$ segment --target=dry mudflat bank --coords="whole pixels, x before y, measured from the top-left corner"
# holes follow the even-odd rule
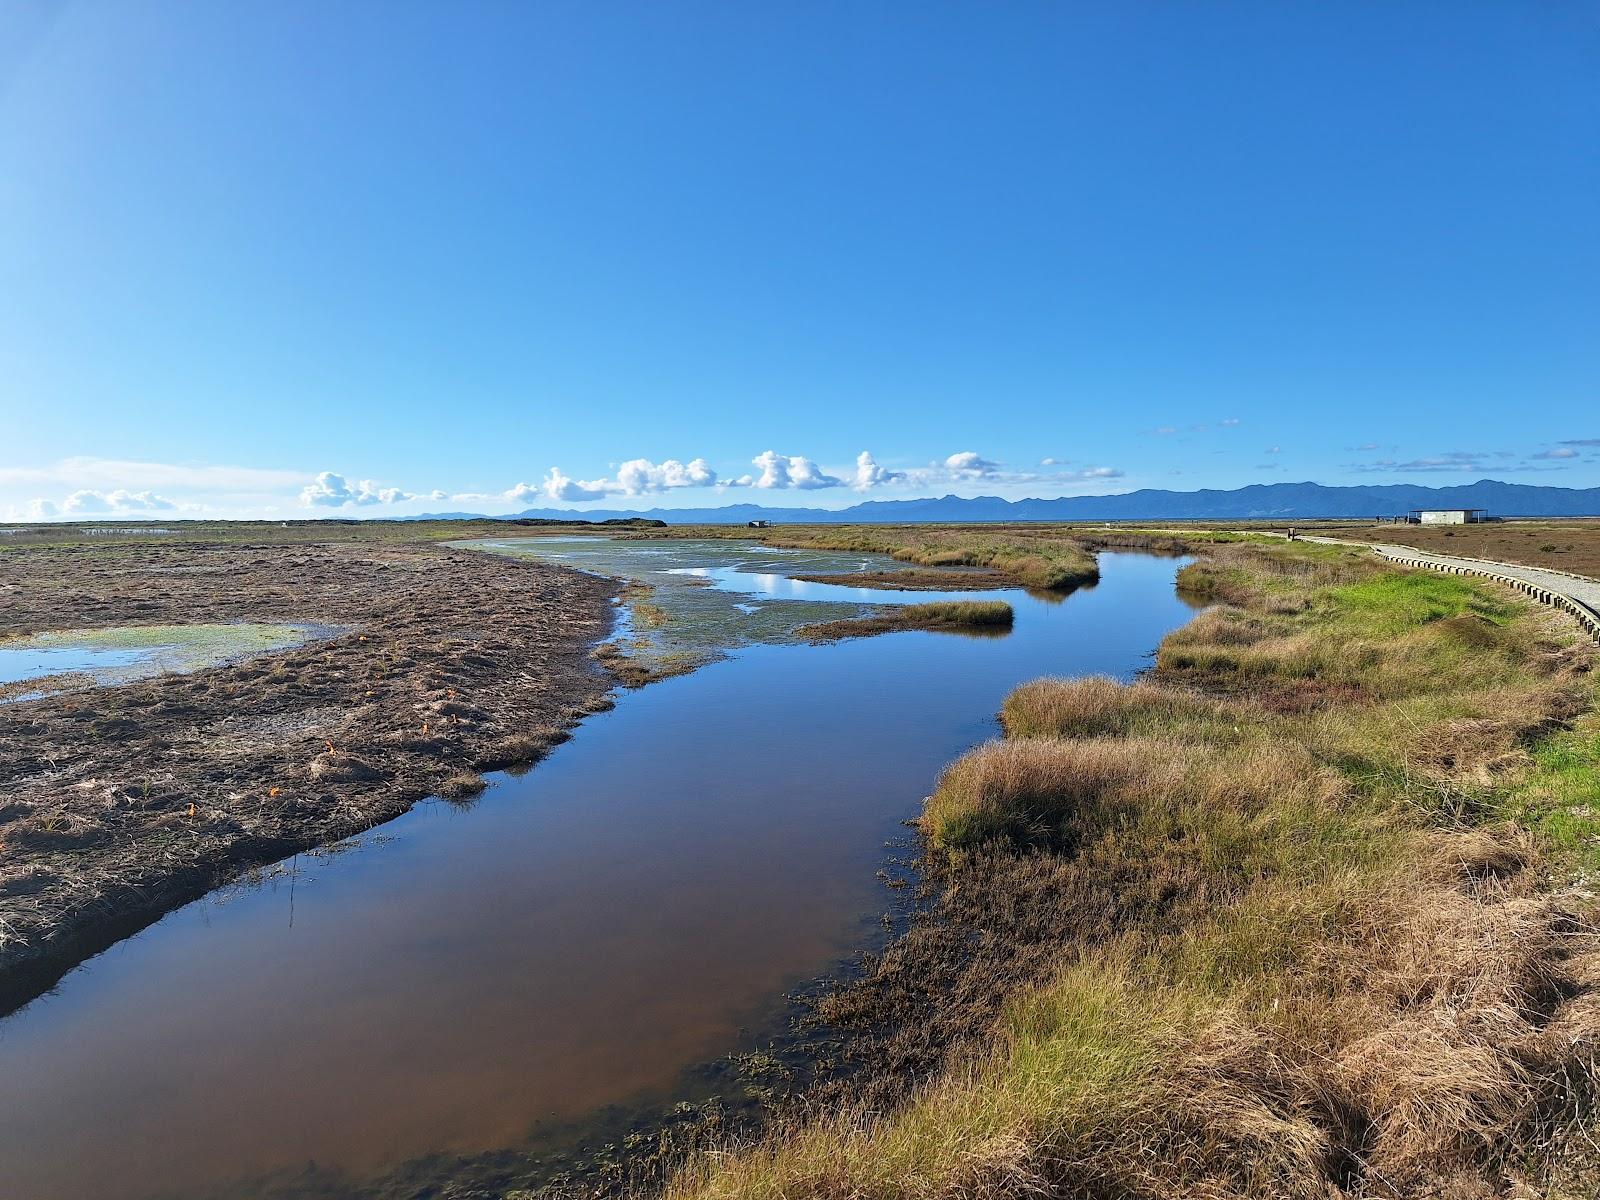
[[[77,961],[246,869],[361,832],[432,794],[468,794],[482,787],[478,772],[534,762],[583,715],[608,705],[613,679],[592,661],[589,648],[611,628],[613,583],[576,572],[436,545],[420,531],[352,526],[253,531],[225,526],[212,537],[184,535],[27,545],[0,554],[0,640],[43,630],[204,622],[313,622],[343,629],[326,640],[205,670],[0,705],[0,1010],[24,1002]]]

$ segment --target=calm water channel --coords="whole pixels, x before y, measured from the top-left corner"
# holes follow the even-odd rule
[[[246,1195],[293,1180],[363,1179],[434,1151],[469,1152],[516,1145],[541,1123],[578,1120],[604,1106],[672,1094],[687,1067],[733,1050],[743,1029],[778,1012],[785,992],[862,948],[886,899],[873,874],[947,761],[995,732],[993,713],[1015,683],[1044,674],[1132,674],[1190,611],[1173,593],[1178,560],[1107,553],[1101,583],[1057,602],[1005,591],[1018,612],[1014,632],[996,639],[907,632],[828,645],[753,645],[696,672],[628,693],[528,775],[503,777],[469,810],[430,801],[340,854],[300,861],[298,871],[191,904],[70,973],[56,991],[0,1022],[0,1196],[50,1200]],[[885,600],[766,573],[711,571],[715,585],[783,600]]]

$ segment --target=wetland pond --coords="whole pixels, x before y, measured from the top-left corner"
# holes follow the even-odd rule
[[[795,625],[865,612],[868,605],[947,598],[795,582],[788,574],[819,570],[818,557],[734,542],[550,540],[491,545],[655,583],[652,601],[672,617],[653,634],[659,653],[725,653],[725,658],[621,696],[528,774],[499,776],[470,808],[432,801],[334,852],[304,858],[183,908],[69,973],[55,990],[0,1021],[0,1195],[46,1200],[353,1195],[417,1159],[517,1147],[549,1126],[585,1122],[612,1106],[671,1100],[689,1088],[695,1067],[744,1048],[785,1009],[785,994],[874,944],[887,895],[877,875],[945,763],[998,731],[993,714],[1014,685],[1045,674],[1131,676],[1190,611],[1173,590],[1180,559],[1103,553],[1101,583],[1063,598],[990,590],[1016,607],[1014,630],[998,638],[909,631],[815,646],[791,640]],[[827,570],[897,566],[875,555],[828,556]],[[673,632],[678,614],[699,607],[713,634]]]
[[[292,647],[341,631],[325,625],[218,624],[127,626],[98,629],[52,631],[0,641],[0,703],[31,698],[45,692],[114,685],[164,673],[187,673]]]

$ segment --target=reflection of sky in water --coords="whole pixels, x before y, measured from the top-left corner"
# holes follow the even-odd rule
[[[875,587],[847,587],[842,584],[820,584],[792,578],[777,571],[755,571],[746,566],[676,566],[666,573],[709,580],[719,592],[740,592],[745,595],[759,595],[767,600],[812,600],[819,603],[834,602],[849,605],[912,605],[974,593],[955,586],[943,593],[926,590],[903,592]],[[849,571],[826,571],[819,568],[818,574],[845,574]],[[853,570],[867,570],[867,563],[855,563]],[[956,585],[961,577],[953,572],[949,582]],[[985,589],[983,595],[994,595],[994,589]]]
[[[802,581],[777,572],[758,571],[736,566],[718,568],[677,568],[668,573],[709,579],[716,589],[773,599],[868,604],[912,604],[974,593],[956,587],[946,591],[901,591]],[[994,596],[993,590],[985,590],[985,595]]]
[[[40,648],[0,649],[0,685],[62,673],[73,672],[96,673],[148,661],[157,654],[158,648],[92,650],[88,649],[38,647]]]
[[[310,639],[334,635],[341,631],[328,625],[209,624],[113,627],[100,629],[47,631],[0,643],[0,686],[53,676],[72,677],[62,681],[71,686],[123,684],[165,673],[188,673],[250,656],[300,645]],[[34,698],[34,694],[8,697],[9,702]]]

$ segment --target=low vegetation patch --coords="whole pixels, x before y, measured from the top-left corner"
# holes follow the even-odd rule
[[[817,641],[915,629],[983,634],[1008,632],[1014,621],[1014,609],[1006,601],[940,601],[884,609],[866,616],[805,626],[798,632]]]
[[[1597,866],[1600,729],[1593,714],[1595,651],[1558,617],[1478,582],[1394,570],[1357,551],[1219,543],[1184,581],[1218,605],[1169,638],[1147,680],[1041,680],[1016,690],[1001,713],[1006,735],[950,765],[921,818],[938,890],[927,918],[822,1006],[835,1023],[874,1022],[861,1076],[751,1148],[691,1162],[668,1190],[676,1200],[758,1197],[1269,1196],[1273,1197],[1595,1195],[1593,1067],[1600,1040],[1600,964],[1590,894],[1570,885]]]
[[[898,612],[905,622],[916,627],[952,626],[970,628],[1009,628],[1014,623],[1014,610],[1007,601],[943,601],[905,606]]]

